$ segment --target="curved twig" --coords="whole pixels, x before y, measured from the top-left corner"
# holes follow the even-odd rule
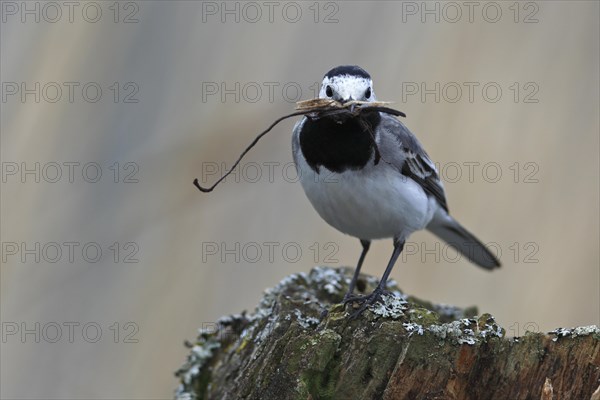
[[[204,187],[199,184],[198,178],[194,179],[193,183],[201,192],[206,193],[213,191],[215,187],[230,175],[239,164],[243,158],[258,142],[263,137],[282,121],[289,118],[302,115],[313,118],[329,117],[335,115],[348,113],[357,116],[362,113],[377,112],[384,112],[396,116],[407,117],[403,112],[383,106],[377,105],[370,106],[367,102],[350,102],[342,104],[334,101],[326,102],[328,103],[310,107],[305,106],[299,107],[302,111],[297,111],[279,118],[272,123],[269,127],[258,135],[244,150],[230,169],[210,187]],[[373,134],[373,129],[367,122],[362,123],[368,131],[375,147],[375,164],[378,163],[381,156]],[[352,110],[348,108],[352,105],[358,106]],[[385,103],[374,103],[377,104],[387,104]],[[322,99],[313,99],[317,101]]]

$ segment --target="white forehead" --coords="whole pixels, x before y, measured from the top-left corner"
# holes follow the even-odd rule
[[[322,86],[330,85],[335,90],[339,90],[343,88],[349,91],[360,90],[370,87],[372,83],[371,79],[363,77],[348,75],[338,75],[331,77],[327,77],[327,76],[323,79]]]
[[[326,92],[327,86],[331,86],[335,94],[333,98],[350,99],[348,98],[358,99],[362,99],[367,89],[371,87],[372,83],[371,79],[359,76],[345,75],[338,75],[331,77],[325,77],[322,84],[319,95],[320,98],[325,98],[329,97]],[[375,95],[371,88],[372,93],[369,99],[371,101],[375,101]]]

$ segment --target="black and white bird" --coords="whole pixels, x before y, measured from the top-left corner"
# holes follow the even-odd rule
[[[303,117],[294,127],[292,142],[293,156],[303,189],[318,214],[330,225],[342,232],[360,239],[362,250],[345,302],[357,300],[364,304],[359,313],[368,305],[378,300],[385,291],[387,280],[409,236],[415,231],[426,229],[438,236],[474,263],[488,270],[500,267],[499,261],[482,243],[449,215],[444,189],[435,166],[415,136],[394,116],[381,112],[370,112],[351,117],[337,118],[333,116],[317,118]],[[358,66],[339,66],[327,72],[322,81],[319,98],[336,100],[342,103],[354,100],[373,102],[376,98],[370,74]],[[372,239],[393,238],[394,251],[377,288],[367,296],[353,295],[355,285]],[[365,122],[370,126],[371,132],[365,128]]]

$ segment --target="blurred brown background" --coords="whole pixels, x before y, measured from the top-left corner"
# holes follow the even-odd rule
[[[196,176],[209,185],[258,132],[278,117],[293,110],[295,100],[311,98],[325,71],[339,64],[359,64],[373,75],[377,97],[408,113],[405,122],[422,141],[432,158],[440,163],[452,214],[482,239],[501,251],[502,269],[491,273],[475,268],[424,231],[413,235],[405,257],[391,275],[406,292],[433,301],[478,308],[495,315],[510,334],[599,323],[599,2],[476,2],[472,9],[459,2],[300,2],[248,3],[140,1],[63,4],[2,2],[1,53],[2,266],[1,271],[1,398],[6,399],[169,399],[178,383],[172,374],[185,360],[184,339],[194,339],[198,327],[210,328],[218,316],[253,309],[263,290],[293,272],[308,271],[316,264],[354,265],[361,249],[358,241],[335,231],[319,218],[306,199],[290,165],[291,120],[281,124],[252,151],[239,174],[210,194],[200,194],[191,184]],[[391,251],[391,241],[375,242],[365,264],[365,272],[381,276]]]

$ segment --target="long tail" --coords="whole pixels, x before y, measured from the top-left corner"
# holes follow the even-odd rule
[[[444,211],[440,209],[426,228],[458,251],[472,262],[481,267],[490,270],[500,267],[500,263],[496,256],[492,253],[472,234],[463,227],[454,219]]]

